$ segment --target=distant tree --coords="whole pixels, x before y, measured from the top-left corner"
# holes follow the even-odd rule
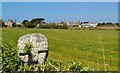
[[[100,23],[99,22],[97,26],[100,26],[102,24]]]
[[[24,25],[28,23],[30,21],[26,20],[25,20],[21,23]]]
[[[40,24],[41,26],[42,22],[43,21],[46,19],[42,18],[35,18],[30,21],[30,22],[36,25]]]
[[[21,27],[23,25],[17,24],[16,25],[17,27]]]
[[[67,24],[63,24],[63,29],[68,29],[68,28]]]
[[[61,24],[64,24],[66,22],[62,21],[61,20]]]
[[[102,25],[105,25],[107,23],[103,22]]]
[[[116,23],[117,26],[120,26],[120,23]]]
[[[108,23],[102,22],[104,23],[98,23],[97,27],[98,26],[114,26],[119,24],[110,23],[112,22],[106,22]]]
[[[112,23],[108,22],[107,21],[106,25],[114,25]]]
[[[12,27],[17,27],[16,23],[14,21],[12,24]]]
[[[78,27],[78,25],[73,25],[73,27]]]
[[[35,24],[30,23],[32,22],[27,22],[25,25],[25,27],[30,28],[34,28],[35,26]]]
[[[1,18],[0,21],[0,26],[5,27],[6,27],[5,24],[5,23]]]

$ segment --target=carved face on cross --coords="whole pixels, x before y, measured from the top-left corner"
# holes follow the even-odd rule
[[[47,58],[48,52],[48,44],[47,39],[44,35],[36,33],[32,34],[28,34],[23,36],[19,38],[18,43],[18,47],[17,45],[18,49],[18,55],[20,58],[22,60],[27,63],[37,63],[41,64],[45,62]],[[29,50],[29,54],[28,52]]]

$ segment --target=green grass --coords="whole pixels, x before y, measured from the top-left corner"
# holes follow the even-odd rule
[[[114,30],[64,30],[46,29],[27,29],[9,28],[6,28],[2,29],[2,44],[5,44],[11,41],[13,41],[13,43],[16,47],[17,45],[17,41],[19,38],[19,37],[29,33],[39,33],[43,34],[48,38],[49,46],[49,51],[48,60],[59,60],[63,61],[66,65],[72,61],[79,62],[83,64],[85,66],[89,66],[90,69],[103,70],[105,70],[104,67],[104,62],[103,51],[104,48],[105,52],[105,56],[106,70],[107,70],[110,71],[117,71],[118,69],[118,35],[118,31]],[[100,39],[100,35],[101,36],[103,44],[101,45]],[[102,47],[103,45],[103,49],[102,49]]]

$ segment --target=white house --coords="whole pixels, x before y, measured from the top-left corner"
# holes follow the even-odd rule
[[[84,23],[85,22],[81,23],[81,27],[87,27],[85,28],[91,27],[95,27],[99,24],[97,23],[88,23],[90,22]]]
[[[13,21],[11,20],[7,20],[5,23],[6,26],[11,27],[12,27]]]
[[[15,23],[18,25],[22,25],[22,23],[18,22]]]
[[[71,26],[80,25],[76,22],[67,22],[68,27],[69,26]]]

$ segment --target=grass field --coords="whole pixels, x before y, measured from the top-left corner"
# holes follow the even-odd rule
[[[105,67],[107,71],[117,71],[118,69],[118,31],[116,30],[63,30],[57,29],[59,30],[51,29],[27,29],[9,28],[5,28],[3,29],[2,30],[2,44],[5,44],[11,41],[13,41],[13,43],[16,47],[17,45],[17,41],[20,36],[30,33],[41,33],[45,35],[48,39],[49,45],[49,51],[48,60],[60,60],[67,65],[69,63],[72,61],[79,62],[83,64],[85,66],[89,66],[90,69],[101,70],[105,70]],[[104,65],[105,62],[105,66]]]

